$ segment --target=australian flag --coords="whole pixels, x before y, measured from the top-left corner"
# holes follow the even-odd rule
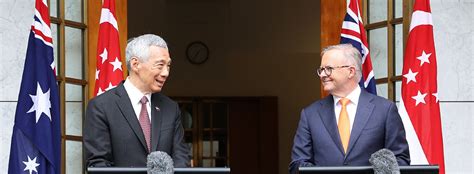
[[[346,43],[350,44],[359,50],[361,54],[362,58],[362,77],[359,83],[362,89],[365,89],[369,92],[376,95],[376,85],[374,73],[372,66],[370,55],[369,48],[365,31],[362,21],[360,13],[360,8],[359,0],[347,0],[347,12],[344,19],[342,26],[341,33],[341,38],[340,43]]]
[[[36,0],[35,5],[35,14],[29,37],[27,52],[16,111],[11,144],[8,173],[13,174],[27,173],[31,174],[35,173],[46,174],[60,174],[61,148],[60,115],[58,86],[55,75],[52,40],[48,8],[46,0]]]

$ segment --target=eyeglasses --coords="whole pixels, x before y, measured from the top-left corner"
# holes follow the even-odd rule
[[[349,65],[346,65],[342,66],[333,66],[335,67],[329,66],[321,67],[316,70],[318,76],[321,77],[323,70],[324,72],[327,76],[330,76],[331,75],[333,70],[335,69],[342,68],[348,68],[352,66]]]

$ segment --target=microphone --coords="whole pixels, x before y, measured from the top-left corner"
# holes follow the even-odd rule
[[[172,158],[165,152],[159,151],[155,151],[150,153],[147,157],[147,174],[173,174],[174,172],[174,166]]]
[[[400,174],[400,170],[395,156],[393,152],[387,149],[384,148],[372,154],[369,160],[369,161],[372,165],[373,166],[374,174]]]

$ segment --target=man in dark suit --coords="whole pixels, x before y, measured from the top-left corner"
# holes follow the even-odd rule
[[[159,36],[149,34],[130,39],[126,49],[126,58],[129,75],[126,80],[114,88],[96,97],[89,102],[86,113],[83,140],[86,158],[86,165],[90,167],[118,166],[123,167],[145,167],[148,153],[155,151],[162,151],[167,153],[173,158],[175,167],[189,167],[189,149],[183,142],[184,131],[181,123],[180,110],[176,102],[160,93],[163,86],[169,74],[171,61],[166,42]]]
[[[408,146],[403,125],[395,104],[387,99],[371,94],[360,88],[358,84],[361,78],[361,56],[358,50],[348,43],[329,47],[323,50],[321,65],[317,70],[324,88],[330,95],[309,105],[301,111],[301,116],[294,140],[292,151],[292,160],[289,167],[290,173],[295,173],[300,166],[340,166],[349,165],[353,166],[370,165],[369,160],[371,154],[383,148],[391,150],[396,156],[399,165],[409,165],[410,161]]]

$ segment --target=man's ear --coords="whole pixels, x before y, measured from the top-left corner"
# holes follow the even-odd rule
[[[350,70],[349,78],[354,78],[356,74],[356,72],[355,67],[351,67],[349,68]]]
[[[137,57],[132,57],[130,60],[130,66],[131,70],[129,71],[137,71],[138,69],[138,67],[140,63]]]

